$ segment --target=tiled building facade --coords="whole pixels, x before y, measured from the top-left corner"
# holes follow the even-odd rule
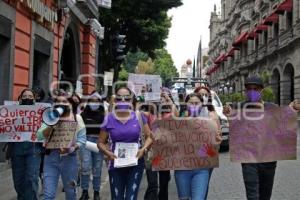
[[[266,78],[268,86],[272,87],[276,98],[276,103],[285,104],[296,98],[300,98],[300,55],[300,0],[221,0],[221,13],[217,14],[216,9],[211,13],[210,28],[209,56],[211,65],[205,70],[213,90],[222,91],[226,86],[232,88],[234,92],[242,92],[245,79],[249,74],[259,74]]]

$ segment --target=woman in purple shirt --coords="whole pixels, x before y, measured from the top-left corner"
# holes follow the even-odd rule
[[[115,105],[111,113],[106,117],[100,133],[98,147],[109,159],[109,174],[111,193],[111,200],[136,200],[137,198],[139,187],[142,178],[144,167],[144,161],[143,156],[152,143],[151,132],[147,124],[147,119],[142,113],[140,118],[133,110],[134,107],[132,103],[134,95],[128,87],[122,87],[116,90]],[[114,161],[119,158],[123,158],[124,154],[114,155],[116,145],[120,144],[122,143],[128,143],[128,145],[132,145],[137,144],[139,148],[136,153],[136,157],[138,161],[137,165],[126,167],[114,167]],[[110,142],[110,148],[107,148],[106,144],[109,138]],[[141,123],[143,126],[143,135],[141,135]],[[142,137],[146,138],[142,147]],[[126,153],[127,149],[121,149]],[[140,123],[139,118],[143,121]]]

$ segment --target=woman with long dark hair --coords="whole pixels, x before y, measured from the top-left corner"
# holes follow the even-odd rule
[[[111,199],[116,200],[125,200],[129,199],[136,200],[138,194],[139,188],[143,173],[144,167],[144,161],[143,157],[145,153],[149,148],[152,143],[151,133],[146,119],[142,113],[140,117],[134,111],[133,101],[134,96],[131,90],[127,87],[121,87],[116,90],[115,105],[111,113],[109,113],[101,130],[99,137],[98,148],[109,158],[109,176],[111,192]],[[136,153],[137,163],[130,166],[117,166],[116,161],[124,156],[128,150],[129,152],[128,146],[137,146]],[[108,140],[110,140],[110,146],[108,149],[107,144]],[[117,147],[123,145],[122,149]],[[116,149],[120,153],[116,154]],[[143,129],[143,136],[141,133]],[[143,143],[143,137],[145,138]]]
[[[26,142],[14,142],[9,144],[11,151],[11,159],[13,180],[15,189],[17,193],[17,200],[38,200],[38,181],[39,175],[40,169],[39,171],[41,159],[42,143]],[[35,104],[35,95],[32,89],[27,88],[22,90],[18,98],[19,101],[19,105],[31,106]]]
[[[205,199],[209,184],[210,173],[210,169],[204,168],[205,169],[182,170],[175,170],[175,180],[177,188],[179,200],[183,200],[191,199],[194,200],[201,200]],[[185,117],[201,117],[208,118],[214,120],[217,125],[216,117],[214,112],[209,110],[205,106],[206,103],[201,95],[193,93],[187,96],[185,101],[187,105],[185,113]],[[220,142],[220,139],[217,135],[216,140],[218,142]]]
[[[76,200],[76,185],[78,166],[76,152],[80,147],[86,143],[86,129],[83,121],[80,115],[73,113],[72,104],[74,103],[72,99],[67,97],[69,96],[65,93],[58,93],[54,100],[54,108],[59,108],[63,110],[63,112],[57,125],[53,126],[49,126],[43,123],[37,134],[39,140],[45,140],[46,154],[44,162],[44,200],[53,200],[56,198],[56,194],[58,183],[59,177],[61,176],[65,193],[65,200]],[[54,142],[52,140],[58,130],[58,127],[65,127],[69,125],[74,123],[75,127],[73,140],[68,144],[68,147],[51,149],[47,147],[50,142]]]
[[[90,174],[92,173],[93,177],[93,181],[92,181],[94,193],[93,200],[101,200],[99,195],[100,191],[101,177],[102,166],[103,160],[103,154],[101,151],[98,153],[92,152],[84,147],[80,148],[81,172],[81,181],[82,195],[80,200],[89,200],[88,190],[89,186]],[[105,108],[101,97],[98,92],[93,92],[88,99],[87,104],[81,115],[85,124],[87,132],[87,141],[97,143],[100,131],[100,127],[103,122],[105,115]]]

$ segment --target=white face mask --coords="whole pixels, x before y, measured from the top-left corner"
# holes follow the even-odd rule
[[[100,105],[96,103],[90,103],[89,106],[92,111],[94,111],[98,110]]]
[[[207,96],[203,96],[203,104],[206,105],[208,104],[208,97]]]

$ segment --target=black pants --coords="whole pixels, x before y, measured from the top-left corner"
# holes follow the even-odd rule
[[[242,169],[243,175],[246,191],[246,195],[248,200],[270,200],[271,198],[274,180],[276,166],[277,162],[270,162],[268,163],[252,163],[242,164]]]
[[[170,171],[162,171],[156,172],[158,171],[152,171],[151,169],[147,169],[146,171],[148,186],[146,191],[144,197],[145,200],[168,200],[168,184],[171,178],[170,173]],[[158,183],[158,174],[159,176],[159,186]],[[159,187],[159,191],[158,193],[158,189]]]

